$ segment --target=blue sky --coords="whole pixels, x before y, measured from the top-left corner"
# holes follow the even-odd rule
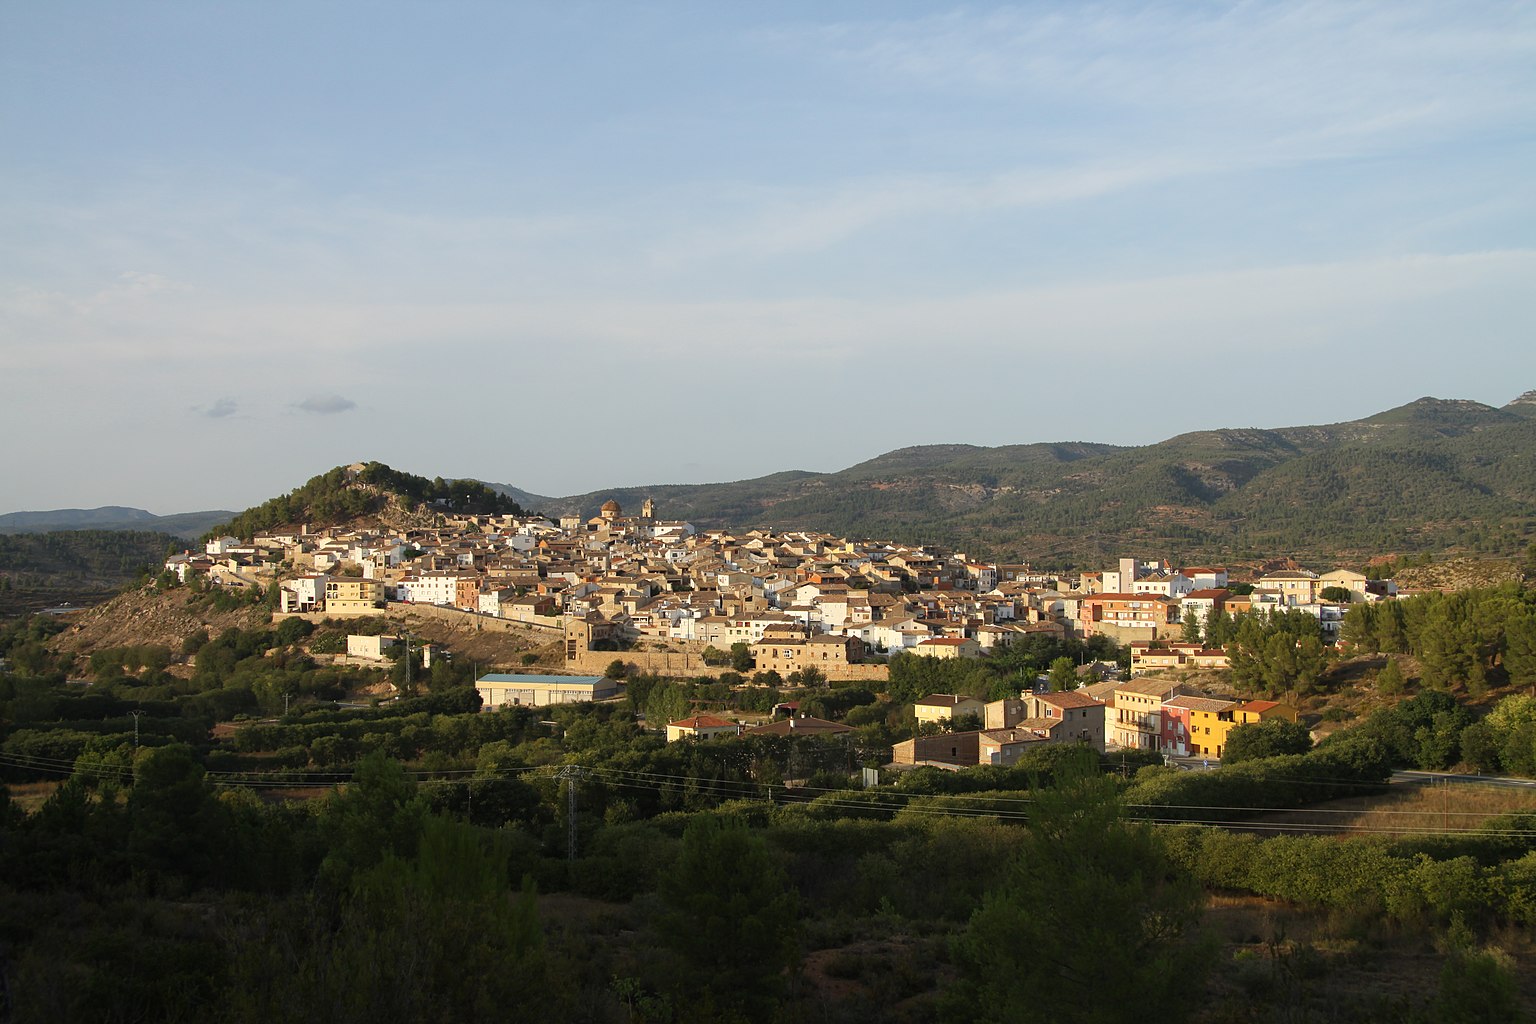
[[[614,486],[738,479],[789,468],[835,470],[909,443],[1089,440],[1134,445],[1213,426],[1280,426],[1358,418],[1427,395],[1503,404],[1536,383],[1536,5],[1525,3],[696,4],[16,2],[0,6],[0,183],[0,511],[124,503],[163,512],[254,504],[336,464],[373,458],[422,475],[473,476],[558,495]]]

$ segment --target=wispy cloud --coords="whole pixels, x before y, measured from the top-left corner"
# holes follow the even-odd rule
[[[513,357],[553,371],[575,351],[592,360],[688,357],[707,349],[722,357],[879,361],[928,351],[937,340],[1014,359],[1043,351],[1133,352],[1153,342],[1225,350],[1236,336],[1290,346],[1312,337],[1342,343],[1395,337],[1396,329],[1351,338],[1352,325],[1371,319],[1397,323],[1405,306],[1440,295],[1450,308],[1505,308],[1509,324],[1530,322],[1529,281],[1536,276],[1536,250],[1516,250],[1292,263],[1226,271],[1087,277],[1073,282],[901,295],[834,297],[656,299],[563,297],[490,303],[404,302],[326,303],[260,308],[232,305],[203,311],[195,318],[158,325],[161,358],[186,363],[211,350],[234,355],[262,348],[291,357],[307,351],[319,372],[361,374],[368,387],[391,392],[428,344],[451,344],[467,358],[492,361]],[[81,369],[80,350],[43,349],[35,356],[49,373],[106,379],[123,370],[104,354]],[[336,415],[357,409],[356,401],[336,393],[317,393],[296,401],[266,394],[262,399],[313,415]],[[352,337],[368,339],[367,358],[359,361],[356,347],[327,351],[325,343],[343,329]],[[223,411],[223,398],[203,414]]]
[[[1091,183],[1080,193],[1046,188],[1034,202],[1108,193],[1149,180],[1356,157],[1408,148],[1414,150],[1534,122],[1528,96],[1536,81],[1536,6],[1471,2],[1465,5],[1259,2],[1232,5],[1044,4],[1002,9],[967,9],[912,19],[810,25],[766,35],[767,44],[845,73],[865,88],[885,88],[920,105],[952,104],[962,118],[983,117],[995,127],[995,155],[1033,150],[1056,159],[1002,173],[994,189],[947,185],[938,194],[1015,205],[1014,181],[1086,175]],[[905,203],[885,202],[880,208],[893,215],[919,208],[936,192],[908,188]]]
[[[214,419],[219,419],[231,416],[238,412],[238,404],[234,399],[226,398],[220,398],[208,406],[194,407],[194,411],[205,418]]]
[[[879,178],[792,190],[761,191],[747,213],[659,244],[651,251],[652,262],[665,267],[713,259],[726,254],[773,257],[825,249],[884,223],[920,217],[957,216],[1052,205],[1096,198],[1211,168],[1204,162],[1162,157],[1137,158],[1127,154],[1120,158],[1070,166],[1017,169],[990,175],[935,175],[899,178]]]
[[[995,127],[990,173],[951,173],[828,181],[792,191],[764,191],[737,216],[728,215],[656,247],[651,258],[664,267],[725,255],[775,256],[819,250],[889,222],[925,216],[958,216],[1077,202],[1179,179],[1285,168],[1426,146],[1534,120],[1526,98],[1536,82],[1536,8],[1476,3],[1453,11],[1433,4],[1259,3],[1227,5],[1044,4],[1002,9],[966,9],[911,19],[858,21],[784,28],[761,34],[767,46],[848,74],[860,89],[884,89],[890,102],[909,97],[915,105],[952,104],[961,120],[982,116]],[[975,156],[956,152],[956,167]]]
[[[320,415],[333,415],[346,412],[356,408],[356,402],[336,394],[312,396],[294,404],[294,408],[304,412]]]
[[[1471,108],[1524,106],[1523,98],[1504,91],[1511,78],[1528,80],[1536,43],[1536,8],[1471,0],[1455,7],[1405,0],[1401,3],[1259,2],[1230,5],[1046,4],[998,9],[967,9],[917,18],[818,25],[779,31],[772,39],[778,45],[867,74],[938,90],[1075,106],[1111,104],[1141,111],[1157,108],[1170,117],[1241,111],[1250,127],[1265,132],[1278,120],[1347,118],[1440,101],[1464,114]]]
[[[164,293],[174,293],[190,290],[187,284],[160,273],[129,270],[119,274],[111,284],[80,301],[78,305],[81,312],[89,313],[101,307],[133,301]]]

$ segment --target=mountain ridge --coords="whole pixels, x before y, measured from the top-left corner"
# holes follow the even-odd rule
[[[1425,397],[1361,419],[1281,428],[1229,427],[1188,432],[1145,446],[1061,441],[990,447],[948,443],[897,449],[831,473],[789,471],[732,483],[614,488],[526,503],[548,514],[592,515],[610,497],[629,508],[650,497],[663,518],[685,518],[702,527],[804,529],[895,540],[941,542],[1000,557],[1074,564],[1130,548],[1216,559],[1278,551],[1326,557],[1438,548],[1507,553],[1523,547],[1536,522],[1536,390],[1498,408],[1474,401]]]
[[[1062,565],[1085,564],[1127,550],[1218,560],[1279,553],[1329,558],[1424,550],[1510,554],[1536,537],[1536,391],[1528,391],[1501,408],[1467,400],[1426,397],[1356,420],[1279,428],[1225,427],[1191,431],[1140,447],[1067,440],[998,446],[944,444],[904,446],[828,474],[795,469],[733,482],[608,488],[564,497],[541,496],[510,484],[471,480],[531,511],[589,517],[611,498],[632,512],[649,497],[663,519],[686,519],[703,528],[802,529],[912,543],[942,543],[984,556]],[[131,529],[162,528],[166,520],[210,515],[216,524],[252,523],[251,513],[188,513],[172,518],[109,505],[99,510],[59,510],[81,517],[130,516]],[[285,513],[348,512],[351,504],[328,499],[316,507],[292,501],[319,478],[268,505]],[[61,529],[41,512],[0,515],[0,532],[13,532]],[[373,463],[389,479],[410,480],[418,491],[429,482]]]
[[[0,534],[26,534],[84,530],[140,531],[163,533],[190,540],[195,539],[212,527],[231,518],[235,513],[228,510],[214,510],[158,515],[139,508],[110,505],[89,509],[72,508],[43,511],[22,511],[0,514]]]

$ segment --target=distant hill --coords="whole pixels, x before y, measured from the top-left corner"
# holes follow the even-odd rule
[[[539,495],[521,489],[512,485],[486,482],[486,486],[513,499],[522,508],[530,512],[542,512],[545,508],[561,501],[562,499]]]
[[[1332,424],[1274,429],[1229,428],[1189,433],[1140,448],[1071,442],[995,447],[939,445],[899,449],[836,473],[786,472],[733,483],[621,488],[531,502],[544,513],[593,515],[609,497],[633,511],[646,496],[655,500],[659,517],[689,520],[702,527],[812,529],[854,536],[943,543],[980,555],[1053,565],[1093,564],[1123,552],[1217,561],[1278,555],[1324,560],[1423,550],[1513,554],[1536,536],[1536,392],[1528,392],[1501,409],[1469,401],[1426,398],[1363,419]]]
[[[1536,535],[1536,390],[1501,407],[1428,397],[1365,418],[1333,424],[1264,429],[1234,427],[1192,432],[1139,448],[1069,441],[996,447],[951,444],[901,448],[832,474],[791,470],[737,482],[608,489],[564,497],[540,496],[508,484],[417,478],[375,462],[335,468],[289,493],[241,513],[211,512],[162,517],[128,507],[0,515],[0,533],[90,529],[158,530],[185,538],[221,531],[243,536],[285,525],[325,525],[366,517],[401,528],[429,525],[444,512],[536,512],[592,516],[611,497],[633,513],[647,496],[655,500],[659,516],[711,528],[811,529],[855,537],[944,544],[981,556],[1055,566],[1097,564],[1122,552],[1221,562],[1286,555],[1308,561],[1356,561],[1374,555],[1423,551],[1510,555],[1523,551]]]
[[[190,540],[199,537],[215,525],[228,520],[234,513],[227,510],[215,510],[159,516],[142,509],[118,506],[106,506],[93,509],[63,509],[47,511],[24,511],[0,514],[0,534],[25,534],[80,530],[120,530],[163,533]]]

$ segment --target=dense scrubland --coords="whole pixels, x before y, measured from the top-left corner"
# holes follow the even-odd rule
[[[1053,664],[1113,655],[1043,641],[976,664],[894,661],[889,692],[759,675],[688,680],[633,674],[623,701],[481,714],[467,669],[447,661],[349,670],[324,663],[344,631],[322,622],[189,631],[180,642],[66,652],[49,617],[16,620],[1,631],[4,795],[0,802],[0,963],[13,1020],[474,1020],[537,1012],[568,1020],[1119,1020],[1159,1013],[1206,1021],[1518,1020],[1531,998],[1529,927],[1536,922],[1536,807],[1523,790],[1446,786],[1438,817],[1386,818],[1404,786],[1388,781],[1400,767],[1536,774],[1536,698],[1530,697],[1529,593],[1507,586],[1350,612],[1342,654],[1324,645],[1311,664],[1308,626],[1292,617],[1225,623],[1240,654],[1227,682],[1237,694],[1287,694],[1334,731],[1321,741],[1274,724],[1234,730],[1230,762],[1215,771],[1181,771],[1149,756],[1046,747],[1013,766],[885,773],[875,789],[852,784],[912,727],[905,701],[926,691],[995,693],[1050,674]],[[670,744],[644,725],[695,707],[764,711],[782,698],[855,727],[845,738],[766,738]],[[1372,823],[1324,816],[1332,801],[1383,808]],[[1301,661],[1277,669],[1265,653],[1283,648]],[[404,687],[398,701],[355,698]]]

